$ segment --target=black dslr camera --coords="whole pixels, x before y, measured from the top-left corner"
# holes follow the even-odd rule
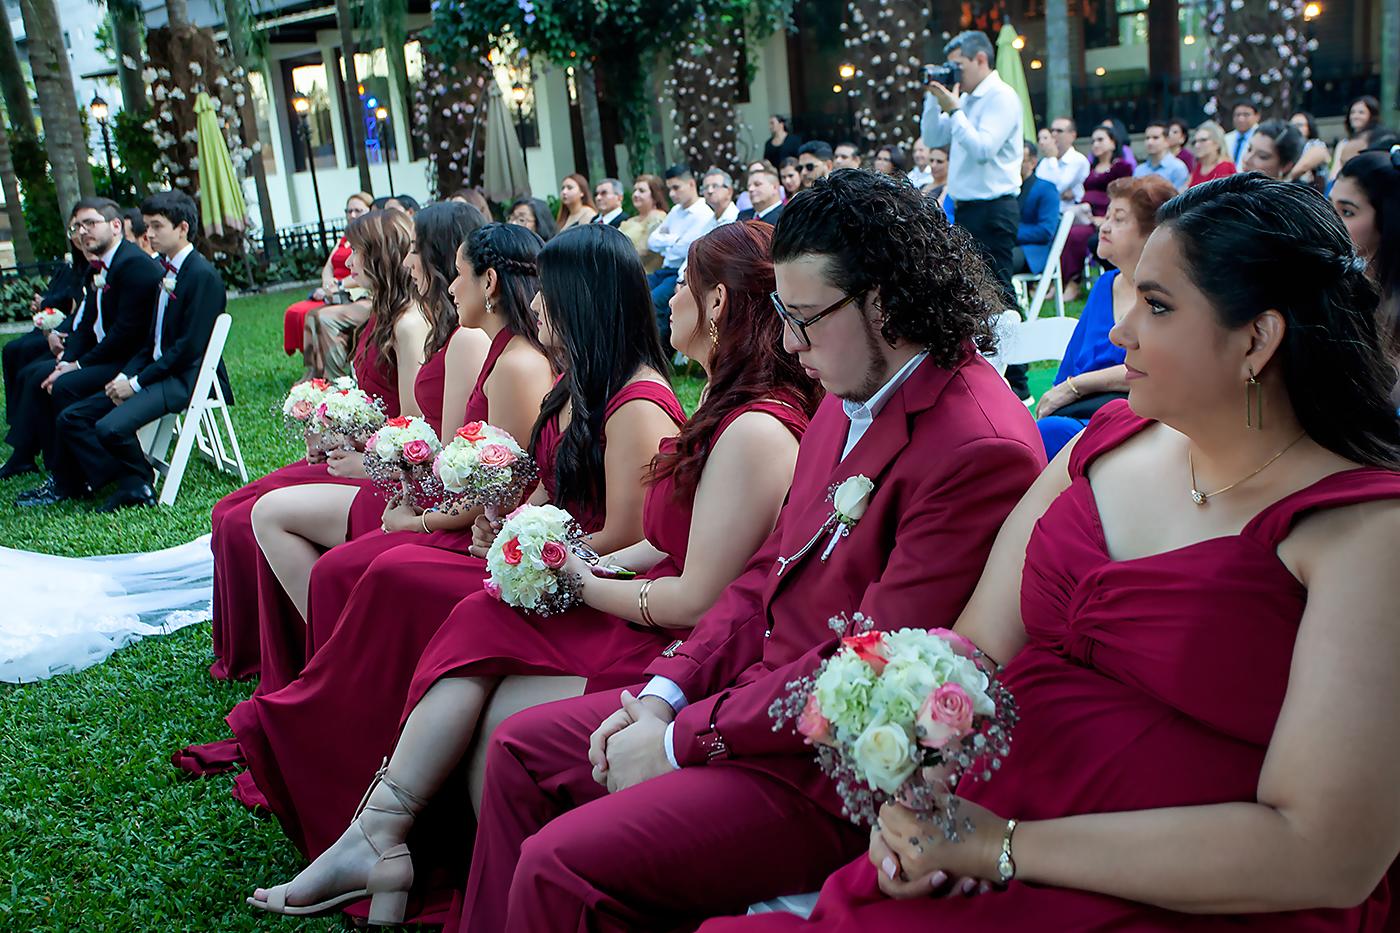
[[[923,70],[924,84],[930,84],[936,82],[951,90],[960,83],[961,75],[961,65],[957,63],[924,65]]]

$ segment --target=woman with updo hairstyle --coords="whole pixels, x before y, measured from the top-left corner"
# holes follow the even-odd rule
[[[1304,148],[1304,139],[1300,131],[1288,121],[1274,119],[1260,123],[1251,137],[1239,167],[1240,172],[1258,171],[1273,179],[1288,180]]]
[[[810,918],[772,914],[710,922],[701,933],[902,929],[968,931],[1054,928],[1072,930],[1253,930],[1276,933],[1381,931],[1391,910],[1385,878],[1400,851],[1400,753],[1390,738],[1400,733],[1400,589],[1394,582],[1394,555],[1400,547],[1400,423],[1387,395],[1395,379],[1376,319],[1377,292],[1339,219],[1321,195],[1305,186],[1243,173],[1193,188],[1164,205],[1136,267],[1137,301],[1112,332],[1125,352],[1130,398],[1106,405],[1048,467],[1004,524],[979,585],[954,629],[997,662],[1019,712],[1008,757],[989,776],[957,786],[958,842],[897,801],[883,804],[865,857],[831,875]]]

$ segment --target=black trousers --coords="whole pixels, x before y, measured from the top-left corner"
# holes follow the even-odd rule
[[[41,384],[53,370],[52,358],[40,358],[22,369],[18,381],[15,416],[10,422],[6,440],[14,449],[14,455],[31,460],[41,452],[50,469],[54,453],[54,429],[58,415],[68,406],[95,393],[100,393],[105,385],[120,372],[119,364],[103,364],[86,367],[66,373],[55,381],[50,392],[43,389]]]
[[[136,436],[141,427],[165,414],[184,410],[190,402],[190,388],[180,380],[168,379],[155,383],[116,406],[101,390],[65,407],[57,420],[55,455],[51,467],[56,484],[65,493],[77,493],[84,485],[96,491],[110,482],[116,482],[123,490],[134,490],[153,482],[154,472]]]
[[[1013,260],[1020,217],[1019,200],[1013,194],[989,201],[956,201],[954,213],[956,224],[961,227],[977,242],[990,269],[1002,288],[1004,307],[1013,309],[1018,306],[1012,286]],[[1024,398],[1028,393],[1026,367],[1022,365],[1007,366],[1006,378],[1018,395]]]
[[[7,425],[13,423],[14,413],[17,409],[18,378],[22,369],[38,360],[46,358],[52,361],[53,357],[48,348],[46,337],[42,331],[36,329],[7,343],[0,352],[3,359],[0,366],[3,370],[3,386],[5,398],[5,416]]]

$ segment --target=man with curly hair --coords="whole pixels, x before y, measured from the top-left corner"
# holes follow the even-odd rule
[[[995,288],[968,235],[948,225],[938,207],[902,180],[850,169],[837,171],[791,199],[776,226],[773,243],[777,288],[771,303],[785,323],[784,345],[829,392],[802,440],[789,498],[768,541],[685,640],[674,644],[647,670],[652,682],[623,691],[608,690],[522,712],[497,729],[489,745],[485,795],[460,930],[679,929],[780,894],[816,889],[830,871],[864,851],[868,836],[843,818],[840,799],[792,729],[775,730],[769,707],[837,648],[831,617],[862,612],[883,629],[951,626],[973,591],[999,527],[1046,463],[1030,415],[976,350],[990,343],[987,321],[999,310]],[[832,490],[851,480],[865,490],[842,525],[834,519]]]

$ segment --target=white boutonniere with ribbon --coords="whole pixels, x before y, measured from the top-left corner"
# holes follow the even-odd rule
[[[176,289],[176,276],[173,274],[168,274],[162,279],[161,286],[167,294],[173,297]]]
[[[833,506],[830,514],[807,543],[791,557],[778,557],[778,575],[782,574],[790,564],[800,559],[829,532],[831,536],[820,558],[824,562],[830,557],[840,540],[850,534],[851,530],[864,515],[875,487],[873,481],[861,474],[857,474],[832,487],[827,494]]]
[[[106,291],[108,287],[106,277],[104,272],[99,271],[93,275],[92,280],[93,287],[102,291]]]

